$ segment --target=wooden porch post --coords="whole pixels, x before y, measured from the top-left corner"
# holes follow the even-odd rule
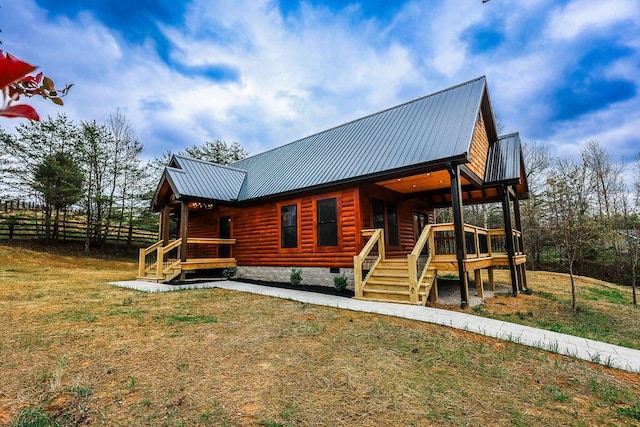
[[[181,205],[180,228],[180,236],[182,240],[180,250],[180,256],[181,262],[187,262],[187,257],[188,227],[189,215],[188,202],[182,200]],[[185,271],[181,269],[180,277],[180,281],[185,281]]]
[[[520,211],[519,200],[516,196],[514,199],[514,211],[516,230],[520,231],[519,242],[520,251],[524,254],[524,240],[522,232],[522,227],[521,216]],[[520,264],[520,275],[522,280],[520,290],[522,290],[522,286],[527,289],[526,268],[525,264]]]
[[[462,206],[462,195],[459,170],[459,165],[453,165],[449,163],[447,167],[450,174],[451,185],[452,203],[455,236],[456,242],[456,252],[458,267],[458,272],[460,285],[461,303],[461,308],[465,309],[468,305],[469,297],[468,282],[464,267],[464,261],[466,257],[466,249],[464,237],[464,224]]]
[[[159,217],[158,230],[158,238],[157,236],[158,241],[163,240],[163,232],[164,212],[164,207],[161,211],[160,209]]]
[[[160,240],[164,241],[163,242],[163,246],[166,246],[169,242],[170,217],[170,213],[171,209],[170,206],[164,206],[161,215],[161,227],[162,225]]]
[[[512,288],[512,296],[517,296],[518,292],[516,269],[514,261],[513,228],[512,228],[510,211],[509,206],[509,193],[507,185],[503,184],[501,188],[503,194],[502,203],[505,231],[505,240],[509,264]]]

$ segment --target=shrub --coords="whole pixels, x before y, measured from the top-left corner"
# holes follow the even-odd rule
[[[347,287],[348,282],[346,277],[343,272],[343,274],[341,275],[337,275],[333,277],[334,287],[339,291],[344,291]]]
[[[291,271],[290,279],[290,283],[295,286],[297,286],[301,284],[302,280],[302,270],[301,268],[293,267]]]
[[[223,269],[222,273],[225,278],[230,279],[234,277],[237,273],[237,268],[235,267],[228,267]]]

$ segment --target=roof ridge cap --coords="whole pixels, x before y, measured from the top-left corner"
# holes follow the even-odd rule
[[[228,169],[237,171],[245,173],[247,173],[247,171],[239,168],[220,164],[205,160],[192,157],[178,154],[175,154],[172,156],[190,161],[193,161],[203,163],[212,166]]]

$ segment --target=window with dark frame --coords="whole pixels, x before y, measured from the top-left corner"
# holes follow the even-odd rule
[[[317,200],[316,204],[317,214],[317,246],[337,246],[338,244],[337,204],[337,199],[334,198]]]
[[[385,206],[383,201],[378,199],[372,199],[373,223],[373,228],[380,228],[385,229]]]
[[[281,248],[296,248],[298,245],[298,231],[297,204],[293,204],[291,205],[281,206]]]

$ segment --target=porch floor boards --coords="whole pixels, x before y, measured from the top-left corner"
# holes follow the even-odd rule
[[[178,263],[172,271],[164,273],[162,277],[157,277],[155,267],[146,270],[145,275],[138,277],[138,280],[147,281],[157,283],[163,283],[168,282],[178,276],[181,272],[211,269],[216,269],[232,267],[237,267],[237,262],[235,258],[191,258],[186,261]]]

